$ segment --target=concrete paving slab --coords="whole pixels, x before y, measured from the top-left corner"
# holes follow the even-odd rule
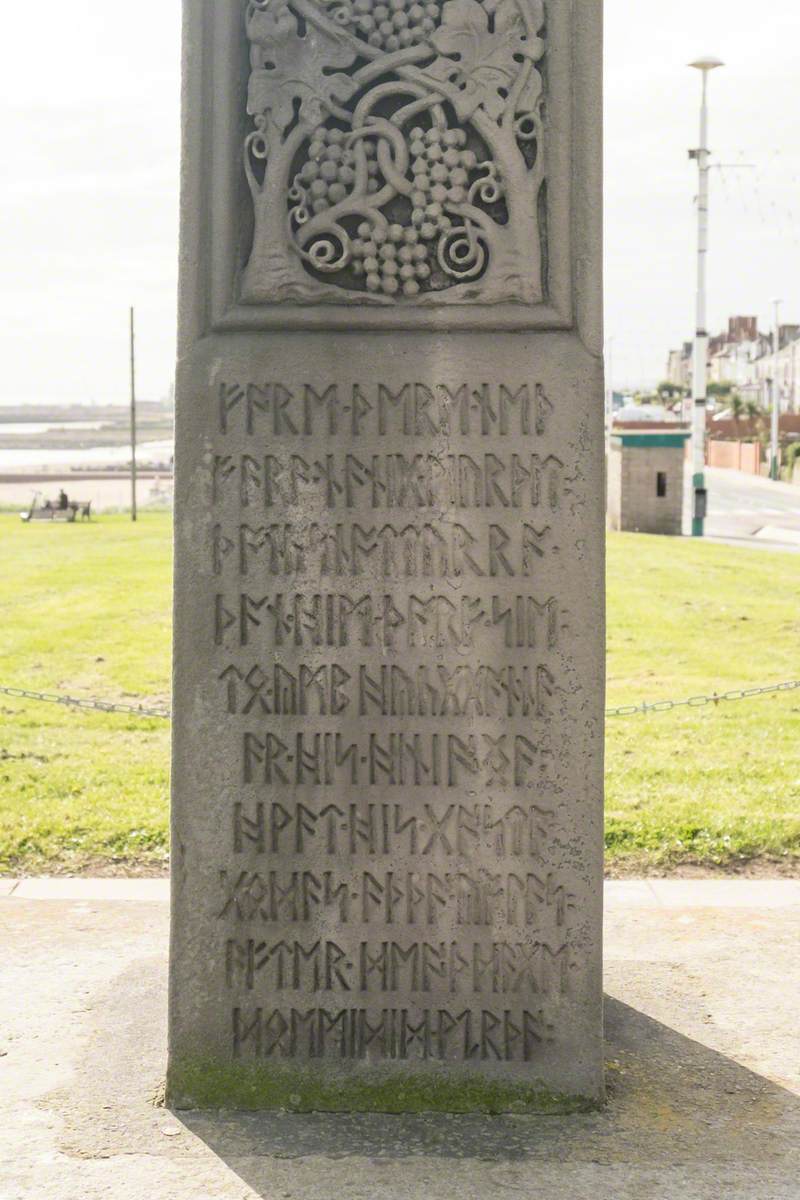
[[[606,880],[604,887],[604,898],[606,906],[610,905],[621,905],[637,907],[652,907],[657,904],[656,898],[649,880],[626,880]]]
[[[167,906],[163,903],[99,900],[88,891],[67,900],[0,899],[0,1197],[4,1200],[153,1200],[401,1200],[494,1200],[505,1195],[548,1200],[799,1200],[800,1186],[800,1039],[797,1020],[799,904],[714,906],[684,902],[678,907],[642,903],[644,891],[615,883],[607,890],[606,1009],[609,1099],[602,1111],[568,1118],[407,1117],[205,1113],[171,1113],[157,1105],[165,1064]],[[765,884],[742,881],[751,899]]]
[[[621,906],[637,908],[651,908],[659,905],[649,880],[607,880],[603,887],[603,899],[604,905]]]
[[[12,894],[18,885],[18,879],[0,878],[0,896],[7,896]]]
[[[660,906],[668,908],[694,908],[698,907],[725,908],[751,908],[768,909],[800,904],[800,880],[786,879],[764,880],[712,879],[672,880],[654,879],[647,881],[656,901]]]
[[[765,525],[754,534],[754,537],[767,541],[785,544],[789,543],[793,545],[800,546],[800,530],[788,529],[783,527],[772,525]]]
[[[52,878],[37,877],[19,880],[14,890],[14,896],[21,900],[102,901],[155,902],[164,903],[169,901],[169,879],[56,877]]]

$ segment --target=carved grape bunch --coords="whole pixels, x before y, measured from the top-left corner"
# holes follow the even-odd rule
[[[427,0],[423,4],[416,0],[354,0],[345,3],[335,0],[330,10],[338,24],[351,29],[371,46],[390,53],[419,44],[432,34],[441,22],[442,0]]]
[[[468,215],[474,205],[501,201],[504,191],[495,165],[490,161],[479,162],[476,151],[467,146],[467,132],[459,128],[414,126],[401,141],[381,137],[381,126],[367,124],[363,130],[350,133],[337,127],[316,127],[306,147],[307,159],[296,172],[289,193],[290,220],[311,268],[324,274],[338,273],[346,286],[372,294],[413,298],[424,292],[442,290],[454,281],[479,277],[487,263],[482,239]],[[388,189],[394,193],[386,206],[370,208],[370,197]],[[317,217],[315,236],[303,242],[303,228]],[[330,223],[320,220],[325,213],[331,213]]]
[[[446,206],[460,206],[467,200],[469,173],[477,164],[477,155],[470,149],[465,149],[468,134],[462,129],[442,130],[434,126],[426,131],[418,127],[412,131],[410,147],[414,187],[411,197],[413,205],[412,220],[415,225],[428,230],[422,236],[433,237],[437,229],[448,229],[451,223],[444,215]]]
[[[386,229],[380,228],[373,229],[368,223],[363,223],[358,230],[358,236],[353,243],[353,271],[358,276],[364,275],[367,290],[393,296],[400,292],[407,297],[417,296],[430,278],[429,247],[420,240],[420,233],[414,228],[391,223]]]
[[[346,198],[357,177],[354,167],[355,157],[353,151],[346,143],[346,135],[340,129],[319,127],[315,130],[308,147],[308,157],[300,171],[296,174],[293,187],[289,194],[290,203],[304,200],[307,210],[318,215]],[[378,189],[377,175],[378,171],[374,147],[370,147],[368,153],[371,159],[368,168],[370,177],[367,181],[367,190],[371,193]],[[306,211],[302,209],[294,214],[300,223],[307,218],[302,214]]]

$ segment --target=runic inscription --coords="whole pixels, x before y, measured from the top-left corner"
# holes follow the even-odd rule
[[[456,599],[444,594],[401,598],[394,595],[350,595],[339,592],[310,594],[280,593],[258,595],[217,593],[213,606],[214,639],[216,646],[307,649],[357,647],[407,650],[430,648],[470,649],[489,634],[493,648],[556,650],[560,637],[568,631],[568,622],[556,596],[541,600],[531,594],[509,596],[469,594]],[[404,668],[392,666],[393,679]]]
[[[493,926],[497,919],[516,929],[541,929],[548,924],[564,930],[572,898],[549,874],[545,880],[535,874],[501,873],[472,868],[438,873],[430,871],[362,870],[346,874],[334,871],[286,870],[219,872],[224,901],[219,913],[220,920],[233,915],[241,922],[254,921],[279,924],[286,919],[296,923],[310,923],[323,911],[332,911],[339,923],[437,926],[455,918],[457,926]]]
[[[227,984],[253,990],[262,972],[265,989],[272,993],[356,992],[365,995],[373,992],[428,993],[443,989],[450,996],[512,995],[524,991],[544,995],[566,988],[567,944],[554,948],[546,942],[484,943],[408,941],[361,942],[347,949],[331,941],[302,942],[281,940],[273,943],[251,939],[244,943],[229,939],[226,949]]]
[[[397,665],[376,667],[361,665],[352,673],[337,664],[318,666],[300,665],[296,672],[276,663],[266,668],[256,664],[246,671],[231,663],[218,676],[225,687],[229,715],[264,714],[278,716],[337,716],[350,712],[363,717],[457,717],[468,716],[545,717],[548,699],[554,695],[555,679],[547,666],[500,667],[478,666],[433,667],[422,665],[410,672]]]
[[[431,992],[482,1006],[487,996],[535,995],[550,1015],[569,990],[573,898],[547,864],[555,814],[545,800],[554,769],[552,723],[565,684],[558,665],[569,636],[569,619],[559,598],[536,587],[559,548],[554,529],[572,495],[573,475],[547,441],[554,406],[541,384],[412,384],[315,387],[278,382],[221,384],[218,394],[220,441],[208,459],[211,505],[218,518],[210,530],[210,568],[219,585],[211,613],[220,709],[239,729],[241,799],[234,795],[232,849],[242,865],[221,867],[219,921],[231,930],[224,949],[226,988],[268,1000],[283,993],[416,996],[423,1009]],[[387,1020],[368,1009],[347,1009],[342,1055],[358,1055],[363,1045],[386,1044],[387,1054],[455,1052],[460,1018],[440,1014],[422,1037],[429,1020],[399,1006]],[[288,1055],[331,1045],[332,1010],[275,1010],[262,1028],[235,1009],[234,1052],[249,1044]],[[466,1022],[508,1022],[504,1056],[531,1058],[542,1039],[523,1035],[533,1018],[514,1009],[497,1018],[481,1007]],[[308,939],[308,927],[321,923],[353,935]],[[396,855],[411,855],[419,869],[387,866]],[[492,798],[484,804],[464,803],[477,789]],[[444,436],[448,449],[430,449],[430,439]],[[245,438],[246,452],[232,452],[231,440]],[[358,720],[351,736],[335,725]],[[325,454],[307,449],[323,436]]]
[[[223,381],[218,385],[217,400],[220,433],[242,433],[249,439],[263,434],[293,440],[300,437],[426,437],[442,435],[465,437],[543,437],[549,426],[553,405],[541,383],[444,382],[367,383],[314,385],[266,380],[262,381]]]
[[[218,497],[224,496],[227,486],[237,489],[241,508],[273,508],[322,498],[328,509],[354,509],[366,499],[373,509],[490,508],[557,512],[564,489],[564,464],[554,456],[488,453],[481,455],[387,454],[364,456],[346,453],[312,460],[301,455],[242,455],[237,461],[230,455],[215,455],[213,467],[214,493]]]
[[[454,1005],[453,1010],[422,1008],[413,1012],[406,1008],[322,1008],[292,1009],[234,1008],[231,1019],[233,1054],[236,1059],[314,1058],[365,1059],[377,1055],[390,1061],[429,1060],[474,1062],[499,1061],[531,1063],[537,1058],[543,1044],[552,1040],[552,1029],[542,1011],[469,1009],[460,1011]]]
[[[541,384],[407,383],[315,386],[285,382],[222,383],[217,391],[219,440],[206,458],[211,511],[208,566],[217,584],[206,632],[215,654],[216,703],[238,752],[239,774],[229,795],[233,860],[219,869],[221,896],[217,909],[226,990],[234,996],[233,1052],[269,1056],[335,1052],[351,1058],[382,1045],[388,1057],[482,1055],[532,1061],[571,986],[574,898],[548,863],[557,819],[549,797],[556,766],[552,723],[565,695],[564,659],[572,629],[561,597],[547,590],[560,549],[557,531],[578,477],[549,443],[554,404]],[[427,1009],[432,995],[470,1005],[466,1011]],[[281,1005],[246,1017],[243,1002]],[[324,996],[325,1008],[303,1009],[301,997]],[[397,1007],[374,1010],[375,999],[395,994]],[[538,1016],[519,1007],[519,997],[536,997]],[[486,1009],[487,997],[503,997],[504,1012]]]
[[[221,576],[229,573],[232,565],[242,579],[258,574],[270,577],[324,580],[329,578],[378,576],[387,580],[427,578],[533,578],[537,560],[543,558],[552,539],[552,526],[489,524],[477,532],[461,522],[392,523],[367,525],[356,521],[303,525],[283,523],[256,526],[245,523],[232,527],[220,524],[213,527],[211,551],[214,574]]]
[[[541,861],[554,814],[537,806],[509,803],[494,805],[425,801],[415,809],[404,803],[377,803],[360,799],[342,804],[327,802],[286,804],[257,802],[251,806],[238,802],[233,804],[233,843],[236,854],[279,855],[312,853],[327,856],[366,854],[371,858],[403,853],[425,856],[436,854],[446,859],[490,855],[490,861],[530,856],[532,860]]]

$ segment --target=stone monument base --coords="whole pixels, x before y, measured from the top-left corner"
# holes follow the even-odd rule
[[[594,1110],[603,1098],[556,1093],[531,1076],[511,1080],[505,1072],[499,1073],[423,1068],[416,1071],[377,1067],[339,1071],[328,1063],[303,1069],[262,1065],[243,1067],[229,1063],[197,1060],[172,1069],[168,1080],[167,1103],[174,1110],[227,1109],[244,1111],[333,1112],[404,1114],[432,1112],[462,1114],[564,1114]]]

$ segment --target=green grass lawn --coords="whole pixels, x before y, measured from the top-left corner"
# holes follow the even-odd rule
[[[712,707],[609,720],[608,730],[607,845],[610,868],[619,871],[668,868],[685,863],[731,866],[759,856],[800,866],[800,692]],[[15,517],[0,518],[0,684],[122,700],[133,697],[162,705],[168,698],[170,615],[170,517],[153,513],[134,526],[124,517],[105,517],[92,525],[24,527]],[[688,696],[745,685],[800,677],[800,556],[741,550],[688,541],[616,535],[609,545],[609,705]],[[167,853],[168,722],[71,710],[0,697],[0,873],[164,866]]]

